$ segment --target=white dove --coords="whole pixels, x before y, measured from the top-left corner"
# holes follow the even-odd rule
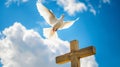
[[[36,3],[38,11],[40,14],[51,27],[49,28],[44,28],[43,31],[44,36],[47,38],[53,37],[54,35],[57,36],[57,35],[56,31],[59,30],[69,28],[73,23],[79,19],[78,17],[76,20],[70,21],[66,21],[68,22],[63,21],[64,15],[61,15],[60,19],[57,19],[52,12],[53,11],[48,10],[44,5],[39,2],[37,2],[37,5]]]

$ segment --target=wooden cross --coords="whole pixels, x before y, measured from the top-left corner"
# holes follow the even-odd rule
[[[87,47],[88,48],[79,49],[78,42],[77,40],[74,40],[70,42],[70,50],[72,51],[63,55],[59,56],[56,57],[56,62],[57,64],[61,64],[71,61],[71,67],[80,67],[80,58],[86,57],[92,55],[94,55],[96,52],[95,47],[91,46]]]

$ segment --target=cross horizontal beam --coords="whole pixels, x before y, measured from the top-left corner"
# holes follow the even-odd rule
[[[95,47],[91,46],[88,46],[90,47],[80,49],[66,54],[59,56],[56,57],[56,62],[57,64],[61,64],[71,61],[71,56],[74,55],[78,57],[78,58],[82,58],[88,56],[93,55],[97,52],[96,51]]]

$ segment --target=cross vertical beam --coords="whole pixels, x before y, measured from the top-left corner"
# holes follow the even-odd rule
[[[77,50],[79,50],[78,41],[76,40],[74,40],[70,42],[70,48],[71,52],[73,52]]]
[[[72,53],[71,54],[71,67],[80,67],[80,62],[78,57]],[[71,52],[75,52],[75,51],[79,50],[78,41],[76,40],[74,40],[70,42],[70,48]]]
[[[71,67],[80,67],[80,61],[78,57],[74,55],[72,56],[71,57]]]

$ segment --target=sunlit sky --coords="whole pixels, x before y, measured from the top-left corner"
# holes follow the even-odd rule
[[[79,48],[83,48],[92,45],[96,47],[96,53],[95,57],[98,64],[98,67],[120,67],[119,60],[120,60],[119,56],[120,58],[120,20],[120,6],[119,8],[120,1],[118,0],[72,0],[77,2],[75,3],[81,3],[82,5],[82,6],[77,8],[73,6],[66,7],[69,9],[67,10],[64,5],[63,7],[64,2],[61,6],[57,0],[43,0],[43,6],[44,4],[47,8],[52,10],[52,11],[58,19],[63,13],[65,16],[64,20],[75,20],[73,19],[79,18],[79,20],[74,23],[70,28],[63,30],[57,31],[59,38],[66,41],[70,41],[75,39],[79,41]],[[0,0],[0,32],[1,32],[6,28],[13,25],[16,22],[18,22],[25,26],[28,29],[32,29],[36,31],[44,38],[42,31],[44,27],[45,28],[50,27],[39,13],[37,9],[36,4],[37,0]],[[2,64],[0,64],[0,67],[2,67]],[[65,2],[68,4],[70,3],[67,3],[68,0]],[[0,35],[1,38],[3,36],[1,35]],[[72,12],[73,10],[73,14]],[[76,10],[77,9],[79,10]]]

